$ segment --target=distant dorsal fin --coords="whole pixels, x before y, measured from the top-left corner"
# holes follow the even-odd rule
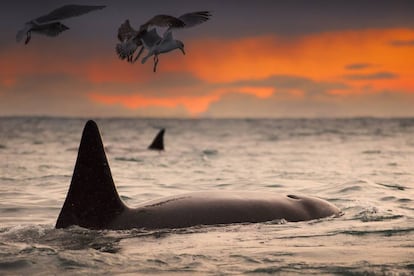
[[[91,229],[100,229],[104,228],[120,213],[127,207],[123,203],[120,198],[115,187],[98,128],[95,122],[91,120],[86,123],[83,131],[73,175],[69,190],[67,196],[56,223],[56,228],[64,228],[72,225],[76,225]]]
[[[155,150],[164,150],[164,136],[165,130],[163,127],[158,133],[151,144],[148,148],[148,149]]]

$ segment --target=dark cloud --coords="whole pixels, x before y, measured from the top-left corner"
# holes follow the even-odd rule
[[[153,80],[146,82],[126,84],[118,83],[107,83],[95,85],[94,89],[104,94],[113,95],[140,95],[150,97],[159,97],[192,96],[194,97],[207,95],[217,89],[233,90],[236,94],[239,87],[273,87],[276,91],[290,89],[299,89],[309,96],[313,95],[324,94],[335,89],[345,89],[349,88],[345,83],[337,82],[319,82],[306,78],[297,76],[277,75],[262,79],[254,80],[247,80],[224,83],[208,83],[201,80],[190,74],[168,72],[164,75],[158,76],[162,81]]]
[[[345,89],[349,88],[346,84],[337,82],[319,82],[309,79],[296,76],[277,75],[259,80],[250,80],[234,82],[222,86],[233,89],[234,92],[223,95],[219,101],[212,103],[207,111],[202,115],[209,117],[239,117],[244,118],[248,117],[257,118],[292,117],[328,117],[334,114],[339,114],[341,109],[341,102],[334,100],[335,96],[329,94],[329,91],[339,89]],[[276,91],[272,96],[264,98],[259,98],[255,96],[238,92],[236,88],[245,87],[273,87]],[[303,92],[302,97],[291,93],[296,90]]]
[[[340,109],[340,105],[332,101],[313,99],[305,101],[291,97],[287,97],[282,93],[277,93],[270,98],[262,99],[250,95],[233,93],[231,94],[227,94],[218,101],[211,104],[209,108],[203,115],[207,117],[219,117],[252,118],[274,118],[287,117],[292,118],[315,117],[329,117]]]
[[[345,66],[345,69],[350,70],[357,70],[364,69],[375,66],[375,65],[368,63],[352,63],[354,64],[349,64]]]
[[[226,95],[218,101],[211,104],[209,108],[203,115],[207,117],[255,118],[297,118],[320,117],[328,118],[376,116],[381,117],[401,117],[414,116],[414,109],[412,109],[412,104],[414,100],[414,94],[395,91],[384,91],[380,93],[341,96],[329,95],[308,99],[305,101],[291,97],[285,97],[285,95],[277,93],[270,98],[262,99],[257,98],[251,95],[239,94],[235,93]]]
[[[188,112],[184,107],[180,106],[172,108],[160,107],[153,106],[136,109],[128,109],[120,105],[105,105],[94,102],[89,97],[89,92],[94,91],[100,91],[105,85],[93,85],[80,79],[60,74],[48,74],[44,75],[28,76],[19,79],[12,87],[0,86],[0,116],[20,115],[75,116],[129,116],[172,117],[188,117]],[[108,87],[106,91],[119,91],[119,86]]]
[[[202,96],[208,94],[210,88],[214,87],[214,85],[209,84],[197,78],[193,74],[178,72],[160,72],[154,74],[151,72],[152,75],[146,80],[129,83],[117,82],[97,84],[93,88],[103,94],[112,95],[138,95],[150,97],[159,97],[190,96]]]
[[[141,88],[153,91],[157,93],[155,96],[165,95],[166,92],[168,96],[168,91],[176,87],[180,87],[185,89],[192,88],[198,88],[202,86],[208,84],[203,81],[197,78],[193,75],[188,73],[176,72],[169,72],[165,73],[162,73],[162,76],[156,76],[157,78],[155,80],[142,85]],[[193,91],[194,95],[199,95],[197,91]],[[159,91],[159,94],[156,92]]]
[[[16,83],[9,87],[2,87],[3,94],[1,96],[0,106],[1,114],[29,114],[33,113],[41,115],[56,114],[60,112],[65,115],[67,111],[76,112],[80,110],[85,102],[85,98],[84,91],[90,87],[89,84],[66,75],[59,74],[51,75],[32,75],[23,77],[16,80]]]
[[[68,93],[73,96],[77,96],[92,87],[90,83],[65,74],[41,74],[23,75],[17,79],[13,85],[3,90],[4,94],[12,97],[15,96],[24,96],[34,95],[40,99],[38,100],[43,100],[48,97],[54,95],[61,96]]]
[[[303,91],[307,96],[322,94],[334,89],[346,89],[349,87],[345,84],[340,82],[318,82],[307,78],[296,76],[279,75],[275,75],[264,79],[258,80],[250,80],[234,82],[228,85],[233,86],[267,86],[274,87],[276,91],[280,89],[299,89]]]
[[[155,0],[149,1],[125,0],[112,1],[108,0],[88,0],[87,5],[108,5],[105,9],[74,18],[66,19],[65,23],[72,29],[66,32],[71,33],[71,37],[84,38],[94,37],[106,43],[116,40],[116,32],[119,25],[126,19],[130,19],[132,25],[136,28],[155,14],[163,13],[178,16],[186,12],[200,10],[210,10],[213,14],[212,20],[204,24],[203,28],[194,28],[177,32],[177,36],[185,38],[205,36],[226,37],[254,36],[271,33],[282,35],[299,35],[303,34],[338,30],[399,27],[414,28],[414,1],[406,0],[396,0],[392,1],[382,0],[375,1],[369,0],[353,0],[347,1],[305,0],[283,1],[261,0],[254,1],[248,0],[218,0],[202,1],[180,0],[173,1],[167,0]],[[0,12],[0,26],[1,40],[13,40],[17,31],[27,21],[47,13],[56,8],[66,4],[73,4],[73,1],[61,0],[52,1],[48,0],[16,0],[3,3]],[[76,4],[86,4],[84,0]]]
[[[350,80],[372,80],[389,79],[393,79],[398,78],[398,75],[391,72],[375,72],[377,73],[359,74],[352,74],[344,75],[344,78]]]
[[[412,40],[395,40],[390,42],[390,45],[398,47],[403,46],[414,46],[414,39]]]
[[[251,36],[272,33],[282,35],[301,35],[305,34],[340,30],[378,28],[403,27],[414,28],[414,19],[413,15],[414,5],[413,1],[372,1],[368,0],[332,1],[317,0],[273,1],[258,0],[254,1],[207,1],[214,8],[215,16],[207,31],[216,31],[210,35],[231,37],[232,36],[247,35]]]

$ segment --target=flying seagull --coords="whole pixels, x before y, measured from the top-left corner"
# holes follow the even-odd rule
[[[116,45],[116,52],[121,59],[126,59],[130,62],[135,62],[140,56],[145,48],[149,51],[149,55],[143,60],[143,64],[149,56],[154,55],[154,63],[159,63],[158,62],[158,54],[168,52],[177,49],[181,49],[184,54],[184,45],[181,41],[172,39],[172,31],[178,29],[192,27],[200,24],[210,19],[211,13],[208,11],[198,11],[184,14],[178,17],[167,15],[157,15],[153,17],[145,23],[140,26],[139,31],[132,28],[128,19],[118,28],[118,38],[121,42]],[[155,27],[167,27],[167,30],[164,32],[162,38],[156,31]],[[133,55],[139,46],[141,47],[134,60]],[[154,64],[154,73],[156,69],[156,65]]]
[[[29,43],[31,36],[32,32],[49,36],[54,37],[58,35],[62,32],[67,30],[70,28],[58,21],[72,17],[79,16],[83,14],[88,13],[92,11],[102,9],[107,7],[103,5],[99,6],[79,5],[65,5],[61,7],[54,10],[47,14],[26,22],[24,28],[18,31],[16,37],[16,41],[20,42],[26,34],[25,44]]]
[[[142,40],[144,47],[148,50],[148,54],[142,59],[142,64],[144,64],[149,57],[154,56],[154,63],[153,72],[156,72],[156,70],[159,60],[158,55],[163,53],[167,53],[176,49],[179,49],[185,55],[184,47],[184,43],[182,41],[173,39],[172,32],[168,32],[165,36],[164,38],[159,37],[160,41],[159,42],[155,44],[151,44],[147,43],[147,40],[145,35],[141,40]]]

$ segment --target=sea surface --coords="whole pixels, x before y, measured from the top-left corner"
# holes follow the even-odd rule
[[[97,119],[116,186],[124,202],[131,207],[148,200],[193,191],[261,191],[267,193],[313,195],[327,200],[338,206],[344,214],[338,218],[327,218],[304,222],[289,223],[282,220],[255,224],[239,224],[150,231],[142,229],[122,231],[93,231],[77,227],[55,230],[54,226],[69,187],[82,131],[87,119],[53,118],[9,117],[0,119],[0,275],[237,275],[243,274],[252,275],[414,275],[414,119],[382,119],[366,118],[344,119],[262,119],[258,120],[172,119]],[[146,150],[159,128],[166,128],[165,141],[166,151],[161,153]]]

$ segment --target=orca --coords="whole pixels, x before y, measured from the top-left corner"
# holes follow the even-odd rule
[[[152,142],[148,147],[148,149],[152,150],[156,150],[163,151],[164,149],[164,136],[165,130],[163,127],[158,133]]]
[[[115,186],[98,127],[94,121],[90,120],[86,124],[83,131],[73,175],[69,189],[55,226],[57,228],[65,228],[75,225],[86,228],[100,230],[100,229],[119,230],[138,228],[149,229],[164,229],[181,228],[202,225],[212,225],[242,223],[256,223],[283,219],[289,222],[304,221],[339,215],[340,211],[336,206],[324,200],[314,197],[291,195],[280,195],[276,193],[256,192],[196,192],[167,197],[143,203],[135,208],[128,208],[120,198]]]

